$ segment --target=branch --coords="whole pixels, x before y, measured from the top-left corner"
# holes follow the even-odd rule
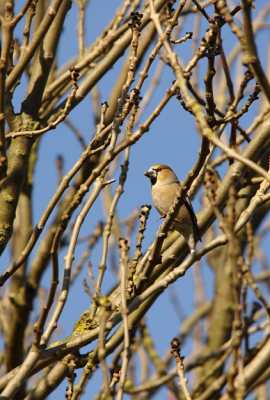
[[[187,378],[185,378],[184,371],[184,365],[183,363],[184,357],[181,357],[180,352],[180,348],[181,342],[177,339],[179,338],[174,338],[171,343],[171,351],[175,358],[176,364],[177,373],[180,379],[179,384],[181,387],[185,396],[186,400],[192,400],[187,386]]]
[[[6,91],[10,91],[20,77],[31,60],[36,50],[47,32],[55,17],[62,3],[62,0],[52,0],[44,17],[39,27],[33,36],[31,41],[21,56],[16,67],[12,71],[8,77],[6,81]]]
[[[120,262],[121,284],[121,310],[124,328],[124,349],[122,355],[122,364],[120,374],[119,384],[118,389],[116,400],[122,400],[124,392],[124,388],[129,359],[130,359],[130,343],[128,317],[127,300],[126,296],[127,286],[127,273],[129,257],[128,256],[128,248],[126,239],[119,239],[119,247],[120,257],[119,264]]]
[[[19,136],[30,136],[30,137],[43,134],[44,133],[56,128],[56,126],[60,124],[61,122],[65,120],[71,109],[71,106],[74,99],[76,95],[78,88],[77,83],[79,75],[79,71],[77,68],[73,67],[74,68],[70,68],[70,74],[72,82],[73,82],[71,94],[67,97],[67,100],[64,108],[59,116],[54,122],[50,122],[47,127],[44,128],[39,130],[30,131],[10,132],[7,136],[6,134],[6,138],[15,138]]]

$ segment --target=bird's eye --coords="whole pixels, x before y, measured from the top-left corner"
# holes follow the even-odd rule
[[[156,172],[157,171],[158,172],[162,170],[162,168],[161,167],[157,168]]]

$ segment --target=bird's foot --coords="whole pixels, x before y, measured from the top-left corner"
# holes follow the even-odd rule
[[[167,215],[168,214],[164,213],[156,220],[159,221],[161,219],[165,218]]]

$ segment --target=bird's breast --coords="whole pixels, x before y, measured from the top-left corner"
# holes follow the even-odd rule
[[[159,187],[154,187],[153,185],[152,190],[152,197],[153,203],[158,212],[162,215],[168,212],[169,208],[173,205],[173,203],[176,193],[172,193],[171,194],[169,188],[165,186]]]

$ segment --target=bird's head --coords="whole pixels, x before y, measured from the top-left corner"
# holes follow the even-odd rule
[[[172,183],[179,182],[177,177],[172,169],[168,166],[161,164],[156,164],[158,165],[154,165],[147,170],[144,174],[147,177],[151,180],[151,185],[162,186],[167,185]]]

